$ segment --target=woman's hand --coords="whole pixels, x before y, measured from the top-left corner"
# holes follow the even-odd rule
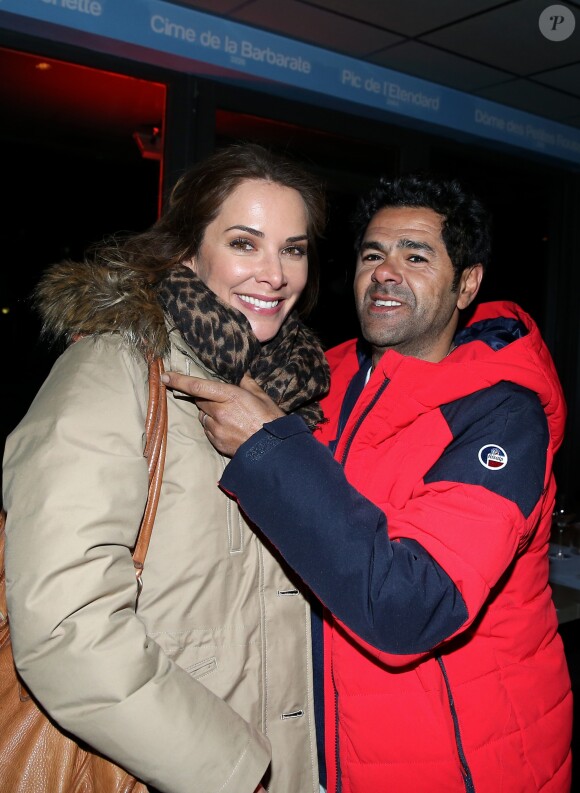
[[[225,456],[232,457],[240,446],[252,435],[262,428],[263,424],[285,415],[283,411],[268,397],[249,375],[245,375],[239,387],[218,381],[202,379],[172,372],[167,372],[161,378],[168,387],[189,395],[193,398],[200,411],[199,417],[207,437],[215,448]]]

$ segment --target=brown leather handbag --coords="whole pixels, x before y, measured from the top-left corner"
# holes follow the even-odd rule
[[[15,668],[12,653],[6,599],[4,555],[5,537],[5,512],[0,515],[0,793],[147,793],[147,787],[122,769],[62,732],[26,690]],[[133,557],[139,589],[140,578],[152,531],[161,486],[165,457],[167,433],[167,404],[165,387],[161,380],[163,365],[158,358],[149,363],[149,400],[146,421],[146,442],[145,455],[148,459],[149,477],[148,497]]]

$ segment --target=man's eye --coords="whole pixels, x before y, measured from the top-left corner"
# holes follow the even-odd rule
[[[426,258],[417,254],[414,254],[410,256],[409,255],[408,260],[413,263],[418,263],[427,262]]]
[[[380,261],[382,257],[379,254],[375,253],[368,253],[361,257],[362,261],[367,261],[371,262]]]

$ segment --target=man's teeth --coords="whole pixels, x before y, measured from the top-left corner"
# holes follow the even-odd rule
[[[238,295],[241,300],[254,306],[265,309],[270,309],[276,307],[280,301],[278,300],[267,301],[244,295]]]
[[[378,299],[374,301],[375,306],[380,307],[396,307],[401,305],[401,303],[397,301],[391,300],[382,300]]]

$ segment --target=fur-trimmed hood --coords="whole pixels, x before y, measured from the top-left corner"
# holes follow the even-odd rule
[[[82,337],[117,333],[127,346],[146,357],[166,357],[170,348],[169,333],[175,328],[200,363],[224,381],[239,384],[245,372],[249,372],[271,398],[286,411],[299,411],[307,423],[313,427],[323,419],[318,401],[328,389],[329,381],[328,365],[321,345],[313,332],[302,323],[295,312],[290,314],[274,338],[262,345],[254,335],[250,323],[243,313],[223,302],[198,276],[185,266],[164,274],[160,282],[152,283],[151,275],[117,262],[102,263],[98,260],[80,263],[65,261],[48,269],[35,292],[36,302],[43,321],[43,335],[68,345]]]
[[[42,278],[35,292],[35,302],[43,323],[43,335],[54,341],[63,341],[68,344],[80,336],[110,333],[119,333],[129,345],[145,355],[163,356],[170,346],[163,310],[156,297],[156,286],[148,283],[144,274],[126,267],[85,262],[64,261],[49,268]]]

